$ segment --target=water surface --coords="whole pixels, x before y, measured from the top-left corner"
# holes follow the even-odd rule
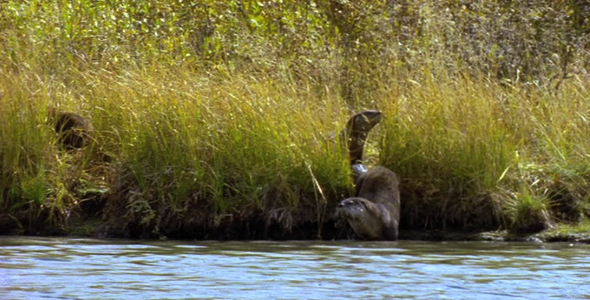
[[[53,238],[0,237],[0,299],[393,299],[590,299],[590,246],[578,244],[548,244],[461,242],[416,242],[410,241],[388,242],[236,242],[138,241]]]

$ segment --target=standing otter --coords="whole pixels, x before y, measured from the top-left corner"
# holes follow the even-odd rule
[[[361,163],[364,145],[368,133],[381,119],[381,113],[377,111],[370,111],[373,118],[364,118],[365,122],[357,118],[359,115],[366,116],[363,112],[352,117],[349,121],[345,130],[349,132],[348,145],[349,157],[354,174],[357,178],[355,184],[355,197],[346,199],[339,203],[337,211],[345,217],[357,235],[362,239],[377,240],[397,240],[400,215],[400,205],[399,178],[394,172],[382,166],[378,166],[368,171]],[[355,121],[364,124],[361,126],[354,126]]]
[[[341,141],[345,142],[349,160],[353,170],[353,177],[355,181],[359,176],[367,171],[366,167],[362,163],[365,142],[370,130],[381,121],[382,113],[376,110],[366,110],[352,116],[348,121],[344,130],[341,131],[340,135]]]
[[[348,155],[351,165],[360,164],[362,163],[363,152],[366,139],[370,130],[382,120],[382,112],[375,110],[366,110],[352,116],[348,121],[344,130],[340,134],[342,140],[346,142],[346,146],[348,151]]]
[[[89,138],[89,134],[93,129],[91,122],[83,117],[75,113],[61,111],[55,108],[48,108],[48,122],[54,126],[54,130],[59,134],[58,141],[59,145],[67,150],[70,150],[82,148],[87,142]]]

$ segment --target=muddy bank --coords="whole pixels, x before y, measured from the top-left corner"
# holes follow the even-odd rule
[[[0,235],[55,236],[68,236],[102,238],[162,239],[199,240],[332,240],[351,239],[350,232],[332,225],[325,225],[322,229],[323,235],[318,237],[317,224],[310,223],[303,227],[288,233],[277,226],[267,227],[262,220],[243,221],[220,227],[207,229],[192,227],[171,229],[160,232],[147,232],[137,224],[120,224],[116,226],[104,222],[99,218],[95,218],[71,220],[70,224],[49,225],[42,222],[34,221],[23,213],[18,216],[3,214],[0,218]],[[527,242],[542,243],[553,242],[590,243],[590,233],[586,233],[551,230],[529,235],[515,235],[504,230],[479,232],[456,230],[409,230],[405,231],[401,228],[399,240],[445,241],[479,241],[502,242]]]
[[[145,223],[134,219],[122,211],[109,216],[105,212],[113,213],[109,203],[109,194],[96,193],[87,197],[75,210],[71,211],[68,217],[60,217],[57,222],[50,210],[28,208],[13,214],[4,213],[0,214],[0,235],[59,236],[77,236],[99,238],[160,239],[203,240],[337,240],[354,238],[354,234],[344,221],[330,217],[320,226],[314,221],[299,222],[297,226],[287,229],[277,219],[271,220],[261,212],[247,218],[231,215],[220,216],[206,215],[195,211],[191,214],[186,214],[185,218],[172,221],[167,219],[166,227],[149,222]],[[532,234],[517,234],[504,230],[484,230],[444,229],[420,230],[400,227],[400,240],[449,241],[535,242],[557,242],[590,243],[590,232],[586,223],[583,222],[577,225],[559,224],[553,228]]]
[[[438,241],[479,241],[502,242],[532,242],[536,243],[559,242],[582,243],[590,243],[590,233],[582,233],[575,230],[570,231],[556,230],[551,229],[539,233],[531,234],[516,234],[510,233],[506,230],[492,231],[474,232],[437,230],[427,231],[420,231],[412,230],[404,232],[400,232],[400,239],[411,240]]]
[[[15,213],[0,213],[0,235],[66,236],[80,236],[106,238],[177,239],[220,240],[293,240],[341,239],[351,234],[347,228],[337,227],[332,217],[327,214],[326,220],[322,225],[306,216],[315,215],[312,211],[289,212],[285,209],[276,209],[271,212],[251,211],[243,215],[231,214],[217,215],[211,212],[209,207],[189,206],[189,210],[183,213],[172,213],[164,208],[159,209],[160,214],[148,217],[129,208],[130,199],[120,199],[111,194],[95,192],[84,196],[77,206],[68,212],[56,212],[46,208],[37,207],[31,204]],[[151,208],[157,210],[157,206]]]

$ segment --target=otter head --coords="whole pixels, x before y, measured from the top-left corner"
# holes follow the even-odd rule
[[[344,200],[338,204],[337,211],[340,215],[344,216],[356,234],[363,239],[383,239],[382,235],[389,215],[382,207],[364,198],[358,197],[352,197]]]
[[[354,198],[349,198],[344,200],[339,203],[337,207],[337,211],[345,216],[349,220],[357,220],[361,218],[368,213],[367,210],[366,202],[369,202],[365,199],[356,197]]]
[[[356,114],[351,118],[349,120],[346,127],[349,131],[363,133],[367,134],[371,129],[381,121],[382,117],[382,113],[377,110],[366,110]]]
[[[58,143],[60,146],[68,150],[72,150],[82,148],[86,143],[89,138],[89,134],[93,129],[92,125],[89,120],[75,113],[62,111],[50,106],[48,109],[48,115],[47,122],[54,126],[54,130],[59,134]]]

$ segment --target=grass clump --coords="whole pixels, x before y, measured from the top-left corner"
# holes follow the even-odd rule
[[[138,76],[139,89],[131,92],[131,97],[139,100],[119,109],[120,117],[128,116],[118,129],[120,150],[119,175],[115,178],[113,193],[117,198],[129,200],[109,203],[109,215],[124,214],[113,219],[123,218],[148,232],[157,231],[165,235],[190,225],[206,235],[209,228],[237,225],[247,221],[264,224],[278,222],[280,227],[288,231],[300,223],[323,223],[328,204],[335,205],[335,195],[346,189],[348,171],[337,150],[325,139],[334,128],[330,119],[309,122],[309,115],[316,109],[324,109],[327,118],[341,113],[325,111],[325,106],[331,99],[312,105],[307,105],[286,92],[276,93],[271,82],[249,80],[247,87],[240,78],[233,78],[233,85],[241,85],[240,89],[228,91],[221,85],[214,84],[194,89],[195,80],[177,75],[168,75],[165,84]],[[120,86],[123,90],[109,83],[111,93],[129,95],[129,83]],[[170,88],[168,81],[176,76],[174,88]]]
[[[43,229],[47,222],[62,231],[73,218],[101,218],[102,233],[109,235],[208,238],[339,238],[332,214],[336,203],[351,193],[350,170],[336,137],[351,114],[365,108],[381,110],[386,119],[373,131],[366,149],[368,164],[382,164],[402,177],[402,229],[456,229],[483,230],[506,228],[516,232],[542,230],[546,224],[583,222],[588,216],[589,101],[587,78],[589,14],[574,2],[430,1],[401,2],[293,1],[202,1],[195,5],[182,1],[79,1],[59,2],[29,0],[0,3],[0,229],[21,227],[31,234]],[[47,122],[48,107],[75,112],[93,121],[92,143],[81,150],[65,151],[57,147],[58,137]]]
[[[509,230],[516,233],[538,232],[550,227],[550,221],[548,200],[540,197],[536,197],[530,194],[530,191],[525,191],[514,195],[514,199],[506,205],[506,212],[509,218],[510,222],[508,225]]]

